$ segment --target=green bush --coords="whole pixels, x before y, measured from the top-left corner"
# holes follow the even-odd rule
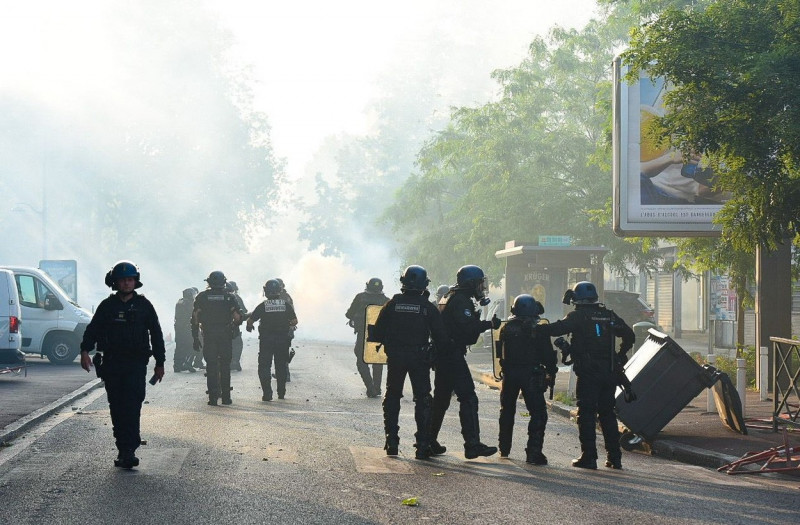
[[[746,381],[749,388],[755,388],[756,382],[756,355],[755,347],[751,346],[737,349],[737,358],[732,358],[721,355],[717,355],[714,365],[718,370],[727,374],[735,384],[737,371],[737,359],[741,358],[745,359],[746,369]],[[697,352],[692,352],[691,355],[699,364],[707,364],[707,357]]]
[[[567,392],[558,392],[554,394],[554,400],[562,404],[570,406],[575,406],[575,398]]]

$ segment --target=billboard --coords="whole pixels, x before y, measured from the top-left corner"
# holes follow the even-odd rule
[[[49,275],[63,290],[70,298],[73,302],[77,302],[77,262],[74,260],[39,260],[39,268]]]
[[[662,77],[652,80],[643,71],[636,83],[628,83],[624,80],[627,70],[621,64],[621,58],[614,60],[613,139],[613,178],[614,182],[613,225],[615,234],[622,236],[712,236],[720,234],[719,227],[711,221],[731,195],[713,189],[713,173],[704,163],[702,155],[694,155],[684,159],[680,151],[660,144],[649,131],[657,118],[665,114],[664,95],[671,87]]]

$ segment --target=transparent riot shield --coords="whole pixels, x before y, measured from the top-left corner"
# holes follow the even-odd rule
[[[497,381],[501,381],[503,376],[502,367],[500,361],[503,355],[501,355],[502,349],[498,346],[500,332],[505,325],[507,321],[502,321],[500,327],[497,329],[492,329],[492,353],[493,375]],[[543,318],[539,318],[537,324],[548,324],[550,320]]]
[[[379,343],[372,342],[368,342],[369,326],[374,324],[383,305],[368,305],[365,311],[365,332],[363,352],[363,359],[366,364],[386,364],[387,360],[386,354],[382,347]]]

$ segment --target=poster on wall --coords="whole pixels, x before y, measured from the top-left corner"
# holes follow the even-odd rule
[[[730,197],[729,193],[717,191],[713,187],[713,172],[706,164],[701,153],[684,158],[680,151],[661,143],[652,131],[657,118],[665,115],[664,95],[671,87],[663,78],[650,79],[646,72],[642,72],[637,82],[629,83],[623,79],[627,73],[619,58],[614,63],[613,137],[614,231],[618,236],[711,236],[719,234],[719,227],[712,222],[715,215]]]
[[[736,317],[738,304],[738,298],[736,293],[728,276],[720,276],[712,275],[710,281],[710,314],[712,319],[720,321],[736,321]]]

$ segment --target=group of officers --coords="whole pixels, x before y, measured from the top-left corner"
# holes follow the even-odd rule
[[[564,302],[576,307],[561,320],[551,324],[540,322],[544,307],[527,293],[515,298],[508,321],[501,327],[501,319],[481,320],[478,306],[489,304],[487,280],[481,268],[470,264],[457,270],[456,285],[439,287],[435,303],[429,300],[427,271],[421,266],[411,265],[401,274],[401,293],[386,298],[380,278],[369,279],[365,291],[356,296],[346,314],[357,335],[355,350],[357,366],[370,398],[382,395],[382,365],[373,365],[372,374],[363,358],[364,340],[376,343],[386,354],[386,391],[383,401],[385,452],[390,456],[398,455],[400,402],[406,376],[410,378],[415,406],[417,460],[447,452],[437,438],[454,392],[457,398],[466,459],[496,454],[499,448],[482,444],[480,437],[478,399],[465,355],[486,329],[500,330],[496,351],[501,358],[503,375],[498,443],[501,457],[509,457],[517,400],[521,392],[530,416],[525,460],[536,465],[548,464],[542,450],[547,417],[544,392],[553,385],[557,371],[557,356],[549,337],[571,334],[571,349],[577,380],[578,426],[582,455],[571,463],[580,468],[597,469],[595,425],[599,419],[607,453],[605,467],[622,469],[618,427],[614,412],[616,376],[635,340],[632,328],[598,301],[596,286],[584,281],[565,293]],[[237,367],[241,353],[241,323],[251,332],[259,322],[258,373],[265,401],[272,401],[271,366],[274,360],[278,399],[285,397],[291,341],[298,322],[291,299],[278,279],[268,279],[263,288],[265,299],[249,313],[237,293],[237,286],[216,270],[207,277],[208,288],[200,292],[188,288],[176,308],[176,346],[175,371],[190,370],[203,365],[185,351],[187,332],[178,330],[178,309],[191,302],[189,333],[195,353],[201,350],[206,364],[208,405],[231,404],[230,370]],[[130,261],[120,261],[106,274],[106,284],[115,292],[100,303],[81,343],[81,366],[89,372],[93,364],[105,382],[118,454],[115,466],[128,469],[140,464],[134,453],[140,444],[139,425],[141,407],[145,392],[146,366],[151,355],[156,359],[151,385],[162,380],[166,357],[163,336],[153,304],[135,291],[142,286],[138,268]],[[367,328],[365,312],[368,305],[382,305],[374,323]],[[616,337],[622,338],[618,351],[614,351]],[[434,368],[433,395],[429,375]],[[88,354],[97,349],[94,359]]]
[[[381,345],[387,356],[386,394],[383,403],[386,454],[398,455],[400,402],[406,375],[410,380],[415,403],[416,439],[416,459],[426,459],[447,451],[437,438],[453,392],[457,395],[465,458],[491,456],[499,449],[481,443],[478,415],[478,399],[466,359],[467,347],[476,343],[483,331],[500,329],[495,351],[502,366],[501,403],[498,444],[501,457],[509,457],[517,400],[521,392],[530,415],[525,461],[537,465],[546,465],[548,461],[542,450],[548,416],[544,394],[554,384],[557,371],[557,355],[549,337],[571,334],[571,355],[578,380],[576,389],[581,456],[571,463],[577,468],[597,469],[596,422],[600,423],[606,447],[606,468],[622,469],[619,431],[614,408],[618,375],[635,340],[633,330],[613,312],[600,303],[596,287],[588,281],[579,282],[564,294],[564,303],[576,306],[563,319],[551,324],[542,321],[543,306],[529,294],[517,295],[511,308],[512,315],[502,327],[500,319],[481,320],[477,307],[488,304],[488,287],[483,270],[475,265],[462,266],[457,273],[455,287],[436,290],[441,296],[435,304],[429,301],[427,272],[421,266],[413,265],[406,268],[401,277],[401,293],[392,297],[381,308],[374,325],[369,325],[367,340]],[[433,396],[430,381],[430,368],[435,370]],[[616,337],[621,339],[618,351],[615,347]]]

